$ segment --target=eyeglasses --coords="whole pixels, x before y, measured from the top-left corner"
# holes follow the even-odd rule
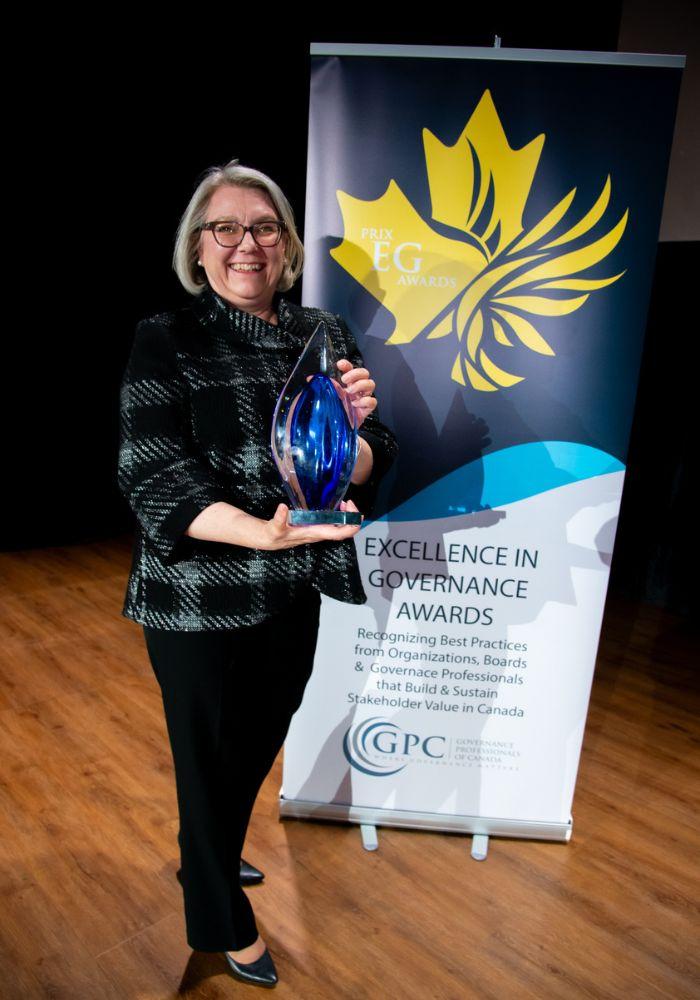
[[[211,231],[217,243],[224,247],[235,247],[243,241],[246,233],[250,232],[256,244],[262,247],[272,247],[279,243],[283,231],[287,228],[285,223],[280,221],[262,221],[247,227],[235,221],[211,221],[201,225],[200,229]]]

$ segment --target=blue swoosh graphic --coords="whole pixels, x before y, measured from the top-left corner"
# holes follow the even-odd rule
[[[407,521],[445,518],[503,506],[575,482],[615,472],[624,471],[625,467],[617,458],[596,448],[579,443],[559,441],[544,441],[517,445],[487,454],[446,475],[377,520],[382,521]]]

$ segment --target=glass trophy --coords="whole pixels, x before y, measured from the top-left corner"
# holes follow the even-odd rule
[[[334,349],[325,323],[321,320],[317,325],[278,400],[273,419],[271,442],[273,455],[291,503],[288,519],[289,525],[322,524],[361,524],[361,514],[337,509],[349,486],[358,452],[357,418],[350,395],[340,381]]]

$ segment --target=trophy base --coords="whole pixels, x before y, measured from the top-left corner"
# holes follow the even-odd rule
[[[362,515],[358,512],[335,510],[326,511],[302,510],[290,510],[288,515],[287,524],[292,525],[362,525]]]

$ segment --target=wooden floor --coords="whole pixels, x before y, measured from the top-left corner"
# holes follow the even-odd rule
[[[266,871],[266,883],[249,890],[261,931],[274,956],[280,977],[276,997],[402,1000],[561,998],[698,998],[700,987],[693,937],[698,931],[698,757],[697,638],[684,623],[656,609],[609,600],[575,798],[573,839],[569,844],[493,839],[486,863],[471,861],[467,837],[382,828],[378,852],[364,852],[356,826],[276,819],[281,757],[264,785],[251,822],[244,856]],[[227,974],[223,956],[192,953],[185,942],[181,888],[176,880],[178,823],[174,781],[159,690],[148,663],[140,627],[119,616],[130,557],[130,538],[88,546],[0,555],[2,590],[0,692],[0,892],[1,998],[158,999],[181,995],[200,998],[259,996],[262,990],[238,983]]]

